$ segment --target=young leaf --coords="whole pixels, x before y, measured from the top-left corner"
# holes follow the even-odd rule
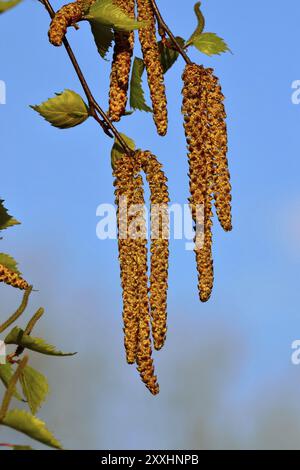
[[[124,156],[124,151],[118,140],[115,140],[114,144],[111,151],[111,160],[112,168],[114,169],[117,161],[123,154]],[[120,134],[123,138],[131,150],[135,150],[136,146],[134,141],[130,138],[124,134]]]
[[[94,40],[97,47],[98,51],[102,58],[105,58],[110,47],[111,47],[113,39],[114,36],[111,28],[95,22],[93,22],[89,25],[91,25],[91,30],[94,37]]]
[[[142,79],[143,73],[145,69],[144,61],[142,59],[135,57],[133,65],[130,86],[130,108],[148,112],[152,112],[152,110],[146,103],[142,86]]]
[[[17,273],[15,274],[21,275],[21,274],[18,268],[18,265],[14,258],[7,254],[1,253],[0,254],[0,263],[11,271]]]
[[[49,389],[47,380],[44,375],[27,365],[22,372],[20,379],[20,381],[24,395],[27,401],[32,414],[36,414],[41,405],[44,401],[48,393]]]
[[[19,346],[42,354],[54,356],[71,356],[77,353],[65,353],[58,350],[53,346],[46,343],[43,339],[34,337],[24,334],[24,331],[20,328],[14,327],[11,331],[7,336],[4,341],[7,344],[14,344]]]
[[[19,4],[22,0],[13,0],[5,1],[1,0],[0,3],[0,14],[14,7]]]
[[[178,51],[173,49],[172,47],[169,47],[162,42],[164,41],[159,41],[158,46],[159,44],[160,58],[163,69],[163,73],[165,74],[173,65],[176,61],[179,55]],[[181,47],[184,47],[185,43],[184,39],[180,37],[176,37],[177,42],[178,42]],[[172,42],[169,39],[168,42],[171,46],[173,46]]]
[[[7,388],[8,385],[14,373],[13,369],[11,364],[3,364],[1,365],[0,366],[0,379],[4,386]],[[22,401],[22,398],[16,389],[13,395],[14,397],[15,398],[21,401]]]
[[[202,33],[202,34],[193,38],[191,44],[195,46],[199,51],[209,56],[216,55],[220,55],[220,54],[230,50],[229,48],[223,39],[219,37],[214,33]]]
[[[61,449],[62,447],[60,443],[54,436],[46,427],[45,423],[28,412],[24,410],[17,409],[13,409],[7,413],[1,424],[7,426],[25,434],[30,437],[42,443],[54,448]]]
[[[80,95],[71,90],[67,89],[60,93],[56,94],[55,98],[51,98],[39,105],[31,106],[31,108],[37,112],[53,126],[62,129],[72,128],[84,122],[89,116],[89,111],[87,106]]]
[[[113,28],[117,30],[130,31],[143,27],[148,23],[146,22],[141,22],[131,18],[124,13],[117,5],[113,0],[96,0],[96,2],[92,4],[84,18],[92,23],[96,23]]]
[[[193,43],[193,41],[194,37],[198,37],[199,36],[203,33],[205,26],[205,20],[204,16],[201,11],[200,6],[201,6],[201,2],[197,2],[194,7],[194,11],[196,15],[198,23],[196,30],[194,32],[191,37],[187,42],[187,45],[189,45]]]
[[[8,214],[8,212],[3,203],[5,201],[0,199],[0,230],[3,230],[8,228],[9,227],[20,224],[18,221]]]

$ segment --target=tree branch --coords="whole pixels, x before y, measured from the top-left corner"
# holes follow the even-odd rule
[[[158,22],[159,28],[159,29],[164,31],[166,32],[173,43],[175,48],[183,58],[188,65],[192,65],[193,62],[191,60],[188,56],[184,49],[180,45],[176,39],[176,38],[170,29],[165,22],[161,14],[157,4],[155,0],[150,0],[152,4],[154,12]]]
[[[100,106],[95,99],[89,87],[82,71],[80,67],[73,51],[67,39],[65,37],[63,40],[63,44],[81,84],[89,104],[91,116],[97,121],[102,128],[105,133],[111,138],[113,134],[120,144],[124,150],[128,155],[132,155],[132,151],[129,147],[116,128],[107,115]],[[43,4],[52,19],[55,15],[55,12],[50,3],[49,0],[38,0]],[[99,118],[98,114],[101,116],[102,120]]]

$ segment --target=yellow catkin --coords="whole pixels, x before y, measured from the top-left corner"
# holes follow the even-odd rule
[[[159,388],[154,370],[150,332],[150,321],[148,288],[146,221],[144,215],[144,204],[143,181],[139,174],[141,167],[140,163],[134,157],[125,155],[116,162],[115,172],[116,200],[118,207],[118,215],[120,211],[120,196],[125,196],[127,201],[127,212],[130,216],[121,219],[123,226],[120,225],[120,220],[118,216],[119,230],[119,246],[121,273],[123,292],[123,309],[125,340],[125,345],[128,363],[136,363],[142,380],[153,395],[159,393]],[[143,212],[138,218],[138,223],[134,223],[135,211],[131,214],[130,207],[138,203]],[[120,239],[121,235],[128,238]]]
[[[29,284],[18,274],[17,273],[12,271],[5,266],[1,264],[0,265],[0,282],[4,282],[6,284],[11,286],[22,290],[26,290],[29,288]]]
[[[112,121],[119,121],[125,112],[128,98],[128,91],[129,81],[134,44],[134,32],[123,32],[115,31],[114,35],[115,39],[115,44],[110,79],[109,110],[109,116]],[[135,16],[135,4],[134,0],[115,0],[114,3],[120,7],[126,14],[132,18]]]
[[[55,46],[61,46],[64,38],[66,34],[68,27],[74,25],[83,18],[83,8],[81,2],[78,1],[64,5],[55,15],[51,22],[49,32],[48,31],[49,41]]]
[[[232,200],[231,193],[230,174],[229,172],[227,154],[228,150],[226,117],[226,113],[224,105],[224,97],[218,79],[211,73],[211,88],[208,97],[209,120],[210,128],[209,136],[210,144],[213,154],[215,168],[214,183],[214,196],[217,215],[221,225],[225,231],[232,231],[231,201]]]
[[[199,275],[199,293],[201,301],[205,302],[209,300],[212,291],[214,276],[213,269],[212,246],[212,198],[214,182],[214,164],[208,138],[209,130],[209,111],[207,107],[211,72],[200,66],[194,65],[187,65],[183,77],[184,84],[183,93],[183,108],[185,131],[187,139],[189,154],[188,153],[190,176],[190,204],[193,218],[196,223],[197,210],[202,206],[204,219],[204,225],[203,236],[200,243],[200,234],[196,235],[196,253],[197,267]]]
[[[138,269],[136,261],[136,241],[129,237],[129,227],[131,220],[127,220],[128,207],[134,203],[136,184],[136,180],[132,160],[129,156],[125,156],[117,162],[114,173],[115,179],[114,183],[117,209],[118,226],[119,236],[118,242],[119,248],[119,258],[121,273],[121,280],[123,292],[123,310],[124,332],[124,340],[127,362],[131,364],[135,363],[136,359],[138,339],[138,318],[139,308],[136,295],[136,286],[138,278]]]
[[[150,0],[137,0],[138,14],[138,19],[141,21],[145,21],[149,22],[147,26],[139,29],[139,37],[143,54],[144,62],[146,67],[151,98],[153,109],[153,115],[157,130],[159,135],[164,136],[167,131],[168,122],[167,111],[167,103],[163,71],[160,59],[159,49],[156,34],[156,22],[152,6]]]
[[[169,197],[167,183],[167,179],[162,169],[162,166],[151,152],[140,152],[139,157],[142,163],[142,166],[149,184],[151,201],[151,260],[150,289],[150,302],[152,325],[152,332],[155,349],[160,350],[163,346],[165,342],[167,330],[167,303],[168,281],[169,253],[169,213],[168,209]]]

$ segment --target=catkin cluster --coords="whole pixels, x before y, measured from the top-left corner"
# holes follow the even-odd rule
[[[17,273],[12,271],[4,265],[0,264],[0,282],[4,282],[4,283],[13,287],[16,288],[23,290],[27,290],[29,288],[29,284]]]
[[[134,32],[127,32],[115,31],[114,35],[115,43],[110,79],[109,108],[109,116],[112,121],[119,121],[125,112],[128,98],[128,91],[129,81],[134,44]],[[135,16],[135,0],[115,0],[115,4],[119,6],[129,17],[134,18]]]
[[[68,27],[74,25],[83,18],[83,13],[84,13],[82,5],[80,1],[76,1],[65,5],[57,12],[51,22],[49,32],[48,31],[49,41],[55,46],[61,46],[64,38],[66,34]]]
[[[183,76],[184,85],[183,92],[183,103],[182,110],[184,117],[184,124],[188,147],[188,152],[190,180],[190,204],[193,218],[196,224],[196,258],[199,277],[199,288],[200,298],[204,303],[210,298],[213,286],[214,275],[213,270],[212,243],[212,201],[215,200],[217,214],[223,228],[228,231],[232,229],[231,218],[231,189],[227,158],[227,133],[225,120],[226,116],[223,103],[224,97],[217,79],[213,74],[213,70],[193,64],[186,66]],[[198,221],[201,216],[202,224]]]
[[[150,92],[153,109],[153,115],[157,130],[159,135],[164,136],[167,132],[168,121],[167,112],[167,105],[166,92],[164,82],[163,70],[161,65],[159,48],[156,35],[156,23],[153,8],[150,0],[137,0],[138,16],[138,20],[143,21],[147,21],[147,26],[143,27],[139,29],[139,37],[143,54],[143,57],[147,73]]]
[[[119,256],[123,294],[123,312],[125,345],[127,361],[131,364],[136,363],[138,370],[143,381],[152,394],[156,395],[160,391],[153,365],[151,330],[155,349],[159,349],[163,346],[166,334],[168,271],[168,236],[169,230],[168,207],[169,198],[167,187],[167,181],[161,166],[156,157],[149,152],[138,152],[133,156],[124,155],[115,162],[114,175],[115,179],[114,183],[117,208]],[[150,287],[148,276],[148,256],[143,181],[141,170],[145,172],[150,187],[151,199],[151,207],[158,205],[162,212],[155,216],[156,231],[158,231],[157,238],[151,240],[151,260]],[[154,222],[152,217],[151,225],[153,228]]]

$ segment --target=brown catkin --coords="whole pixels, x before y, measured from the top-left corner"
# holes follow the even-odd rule
[[[226,113],[224,105],[224,97],[217,77],[211,75],[211,89],[208,98],[209,119],[210,129],[209,135],[210,143],[210,148],[212,149],[214,161],[214,193],[216,212],[221,225],[225,231],[232,231],[231,199],[231,191],[230,176],[227,157],[228,147],[226,119]]]
[[[67,31],[67,28],[75,24],[83,18],[83,8],[81,2],[78,1],[64,5],[55,15],[51,22],[49,32],[48,31],[49,41],[55,46],[61,46]]]
[[[0,264],[0,282],[3,282],[11,286],[22,290],[26,290],[29,288],[29,284],[17,273],[12,271],[4,265]]]
[[[163,346],[165,342],[167,330],[167,303],[168,281],[169,255],[169,209],[168,211],[169,196],[167,184],[167,179],[162,169],[162,165],[158,162],[157,157],[149,152],[140,152],[138,157],[142,163],[142,167],[146,175],[150,190],[151,206],[151,263],[150,286],[150,302],[152,326],[152,332],[155,349],[160,350]]]
[[[125,112],[128,98],[128,91],[129,81],[134,44],[134,32],[125,32],[115,31],[114,35],[115,41],[114,51],[110,79],[109,108],[108,114],[112,121],[119,121]],[[114,0],[114,3],[122,9],[129,17],[134,18],[135,16],[135,4],[134,0]]]
[[[204,67],[193,64],[194,65],[187,65],[183,77],[184,84],[183,93],[183,108],[185,132],[187,137],[190,180],[190,204],[193,218],[196,224],[200,222],[197,219],[197,212],[202,205],[204,220],[204,227],[202,238],[197,230],[196,235],[196,246],[195,250],[196,254],[197,267],[199,275],[199,293],[201,301],[205,302],[209,300],[212,291],[214,278],[213,269],[212,246],[212,201],[214,185],[214,164],[210,147],[209,132],[209,123],[208,96],[210,88],[211,76],[211,70],[202,68]]]
[[[167,112],[167,103],[163,71],[160,59],[160,54],[156,34],[156,24],[154,12],[150,0],[137,0],[138,14],[138,20],[143,21],[147,21],[148,25],[139,29],[139,37],[143,54],[144,62],[146,67],[151,98],[152,101],[154,121],[159,135],[164,136],[167,132],[168,121]]]
[[[136,362],[142,380],[153,395],[160,391],[154,371],[150,331],[150,321],[148,289],[147,248],[146,225],[144,210],[144,202],[143,181],[140,175],[141,165],[139,161],[131,156],[123,155],[116,163],[115,171],[116,201],[118,208],[119,242],[119,257],[120,261],[123,292],[123,310],[125,341],[127,360],[130,364]],[[126,197],[127,214],[120,219],[120,196]],[[134,209],[131,214],[132,205],[137,205]]]
[[[139,307],[136,296],[136,286],[138,279],[138,268],[136,258],[137,243],[129,235],[129,227],[131,220],[127,220],[128,207],[134,203],[137,181],[135,177],[133,163],[131,157],[124,155],[117,163],[114,171],[115,183],[114,181],[117,210],[117,214],[119,237],[118,241],[119,249],[119,258],[121,273],[121,280],[123,292],[123,310],[124,332],[124,340],[127,362],[131,364],[135,363],[136,359],[138,338],[138,319]]]

